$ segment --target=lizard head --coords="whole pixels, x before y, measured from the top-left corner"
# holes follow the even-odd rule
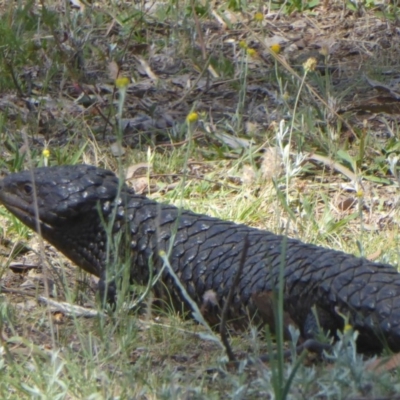
[[[89,212],[95,210],[99,201],[104,206],[105,202],[112,202],[118,194],[119,182],[117,177],[110,171],[87,165],[64,166],[47,167],[11,174],[0,180],[0,202],[12,213],[33,230],[37,230],[37,219],[39,220],[42,230],[50,231],[54,228],[65,226],[84,216]]]

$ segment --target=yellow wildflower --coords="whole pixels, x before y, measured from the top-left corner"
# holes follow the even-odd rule
[[[317,59],[313,57],[309,57],[305,63],[303,63],[303,67],[306,72],[313,71],[314,71],[317,65]]]
[[[246,49],[248,47],[246,42],[245,40],[241,40],[239,43],[239,47],[243,49]]]
[[[198,113],[194,112],[191,112],[187,115],[186,120],[189,123],[193,123],[197,121],[198,119]]]
[[[290,95],[288,91],[287,91],[285,91],[282,96],[283,100],[287,101],[288,99],[289,101]]]
[[[115,84],[118,89],[121,89],[127,87],[130,82],[129,78],[125,77],[119,77],[115,80]]]
[[[263,21],[264,17],[263,13],[259,12],[256,12],[254,16],[255,21],[259,22]]]
[[[349,321],[349,317],[344,314],[340,312],[338,307],[335,307],[335,311],[339,316],[343,318],[344,322],[343,333],[346,334],[353,331],[353,327],[350,323]]]
[[[257,55],[257,51],[256,50],[252,48],[248,48],[247,50],[247,54],[251,57],[253,57]]]
[[[42,152],[43,157],[45,158],[49,158],[50,154],[50,150],[47,148],[45,148]]]
[[[277,43],[275,44],[274,44],[270,46],[270,50],[276,54],[280,53],[281,49],[281,46]]]
[[[347,323],[344,325],[343,332],[345,334],[349,332],[352,332],[353,328],[353,326],[351,324]]]

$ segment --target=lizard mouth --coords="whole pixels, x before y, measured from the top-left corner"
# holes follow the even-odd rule
[[[0,204],[3,204],[5,208],[18,218],[20,220],[27,225],[32,229],[37,230],[37,220],[35,217],[35,211],[32,204],[28,204],[17,195],[6,193],[3,189],[2,191],[3,186],[0,182]],[[43,222],[39,219],[40,225],[43,226]]]

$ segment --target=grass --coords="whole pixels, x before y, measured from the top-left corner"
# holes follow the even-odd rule
[[[290,38],[285,26],[294,22],[291,13],[302,12],[317,26],[325,22],[318,13],[324,2],[224,2],[217,6],[209,3],[171,1],[146,7],[142,4],[86,4],[85,10],[61,9],[58,3],[19,2],[3,6],[0,24],[0,85],[1,91],[0,170],[14,172],[30,166],[89,163],[117,170],[145,163],[145,172],[133,177],[133,184],[143,183],[145,194],[155,185],[166,190],[148,194],[154,199],[181,205],[194,211],[296,237],[306,241],[360,255],[378,255],[379,260],[399,264],[396,206],[391,200],[398,192],[396,156],[399,150],[396,117],[389,114],[359,121],[355,93],[372,91],[359,76],[359,65],[368,76],[384,81],[387,67],[397,67],[396,43],[388,50],[376,49],[382,64],[377,67],[373,54],[381,38],[370,21],[392,21],[397,11],[392,5],[378,7],[369,0],[354,10],[352,3],[333,2],[326,19],[347,9],[349,22],[367,21],[362,42],[367,47],[346,52],[345,42],[355,47],[361,37],[352,37],[341,18],[335,20],[342,38],[343,54],[328,56],[337,69],[346,64],[340,73],[306,70],[291,60],[284,47],[271,50],[262,40],[279,32]],[[284,348],[280,336],[267,338],[251,329],[230,335],[231,347],[241,360],[236,369],[228,361],[225,353],[202,325],[182,317],[182,310],[173,310],[168,303],[157,313],[150,310],[128,314],[121,303],[113,315],[86,319],[63,315],[33,301],[43,290],[43,279],[37,279],[33,290],[26,293],[3,294],[0,298],[0,398],[103,399],[137,399],[304,398],[329,399],[393,396],[400,391],[394,375],[369,371],[365,360],[355,353],[354,338],[351,332],[336,344],[328,362],[294,356],[292,360],[250,364],[245,358],[253,359],[275,348],[281,356]],[[98,309],[94,294],[95,283],[58,254],[47,249],[57,298]],[[16,242],[25,241],[34,249],[38,248],[27,229],[1,209],[1,236]],[[2,283],[20,291],[21,282],[32,279],[31,275],[11,274],[8,268],[11,256],[1,251]],[[312,152],[325,156],[364,180],[362,188],[336,169],[304,158]],[[279,161],[268,177],[263,166],[271,164],[269,149],[278,148]],[[145,128],[134,129],[135,118],[144,114],[153,117]],[[383,125],[393,138],[380,142],[373,133]],[[345,199],[364,201],[364,208],[342,206]],[[111,143],[116,141],[124,150],[122,157],[113,155]],[[162,125],[169,117],[177,122],[173,128]],[[198,115],[190,124],[185,119],[191,112]],[[115,85],[115,81],[123,77],[132,81]],[[278,13],[264,21],[267,10]],[[373,46],[369,47],[369,34],[375,34]],[[353,59],[358,50],[363,58]],[[113,61],[119,67],[112,73]]]

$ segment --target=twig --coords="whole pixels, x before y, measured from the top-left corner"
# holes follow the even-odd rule
[[[230,361],[233,362],[236,360],[233,352],[230,345],[226,332],[226,323],[228,311],[232,301],[235,290],[236,289],[243,270],[249,247],[248,235],[245,235],[244,241],[243,248],[239,264],[237,270],[235,274],[224,305],[221,316],[220,331],[221,340],[224,345],[227,354]]]
[[[184,145],[188,143],[190,139],[186,139],[184,140],[179,142],[169,143],[162,143],[157,145],[156,148],[159,147],[163,148],[164,147],[174,147]],[[198,133],[200,134],[193,135],[191,139],[191,140],[199,138],[205,135],[203,134],[205,133]]]
[[[194,18],[195,26],[197,34],[199,44],[201,49],[203,61],[206,61],[207,57],[206,47],[204,41],[204,39],[198,16],[196,10],[195,5],[195,1],[193,0],[191,2],[193,18]]]
[[[90,309],[65,302],[59,302],[52,300],[47,297],[31,293],[16,289],[8,288],[1,286],[0,289],[0,293],[6,293],[17,294],[19,295],[33,297],[37,299],[39,303],[41,303],[49,306],[53,309],[50,311],[58,311],[63,313],[67,315],[73,315],[77,317],[86,317],[86,318],[99,316],[103,313],[93,309]]]
[[[50,299],[44,296],[38,296],[37,298],[39,302],[47,305],[54,311],[58,311],[63,313],[67,315],[72,315],[76,317],[81,317],[90,318],[99,316],[104,314],[102,312],[92,309],[90,309],[65,302],[58,302]]]

